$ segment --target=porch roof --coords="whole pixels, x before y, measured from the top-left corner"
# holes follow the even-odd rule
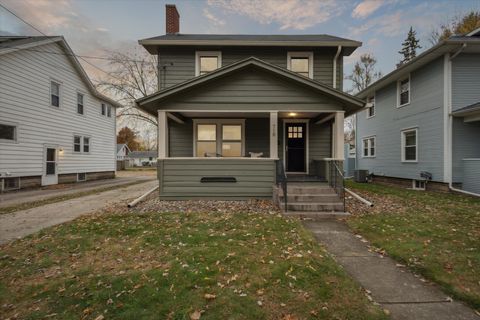
[[[222,77],[227,77],[237,71],[253,66],[260,69],[285,79],[295,82],[295,84],[308,88],[342,103],[347,109],[347,114],[353,113],[360,109],[364,106],[364,101],[361,99],[329,86],[314,80],[310,79],[288,70],[266,62],[255,57],[251,57],[220,68],[207,74],[196,77],[176,85],[166,88],[148,96],[136,100],[137,106],[146,112],[155,116],[157,116],[158,104],[170,97],[178,94],[183,93],[196,87]]]

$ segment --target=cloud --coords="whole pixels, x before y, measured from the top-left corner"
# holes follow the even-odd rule
[[[380,8],[385,3],[384,0],[363,0],[362,2],[357,5],[354,9],[352,13],[352,17],[355,18],[364,18],[370,15]]]
[[[226,12],[246,16],[262,24],[268,24],[275,23],[279,24],[281,30],[292,29],[303,30],[318,24],[326,22],[336,16],[340,15],[345,10],[343,4],[334,0],[324,0],[320,1],[314,0],[287,0],[283,1],[271,0],[208,0],[208,5],[222,9]]]
[[[203,15],[215,26],[223,26],[226,24],[225,20],[223,20],[219,18],[214,15],[206,8],[204,8],[203,11]]]

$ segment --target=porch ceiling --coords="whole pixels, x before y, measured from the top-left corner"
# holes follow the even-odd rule
[[[191,111],[187,112],[176,112],[186,118],[267,118],[270,116],[269,112],[204,112],[196,111],[194,112]],[[312,112],[300,112],[294,111],[290,112],[288,111],[279,112],[279,118],[300,119],[305,119],[316,118],[323,114],[327,115],[330,113]]]

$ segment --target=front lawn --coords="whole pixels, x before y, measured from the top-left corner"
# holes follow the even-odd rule
[[[361,184],[349,182],[348,187],[374,202],[375,208],[368,210],[350,200],[352,206],[348,209],[355,214],[347,223],[357,232],[363,235],[375,246],[385,250],[389,255],[412,268],[426,277],[438,283],[450,294],[465,301],[475,308],[480,310],[480,199],[461,195],[429,192],[415,191],[375,184]]]
[[[110,212],[82,218],[1,247],[0,268],[0,313],[6,318],[16,316],[23,319],[199,319],[301,319],[312,318],[335,319],[385,319],[383,311],[369,302],[361,288],[348,277],[297,221],[274,214],[243,213],[167,213],[121,212],[116,209]]]

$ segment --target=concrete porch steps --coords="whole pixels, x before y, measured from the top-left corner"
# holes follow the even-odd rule
[[[335,190],[325,183],[318,183],[306,182],[302,183],[296,182],[287,184],[287,213],[292,213],[293,216],[295,212],[304,212],[317,213],[319,214],[327,212],[335,212],[344,213],[344,204],[342,199],[336,194]],[[281,188],[278,191],[278,197],[280,206],[285,212],[285,197]]]
[[[301,211],[288,211],[283,213],[286,216],[295,217],[303,219],[316,221],[325,219],[336,218],[341,218],[349,216],[350,214],[346,212],[334,212],[330,211],[326,212]]]
[[[307,202],[309,201],[301,202],[287,202],[287,207],[288,211],[297,211],[324,212],[329,211],[340,212],[344,210],[343,206],[343,202],[338,201],[336,202]],[[284,207],[284,204],[281,205]]]

